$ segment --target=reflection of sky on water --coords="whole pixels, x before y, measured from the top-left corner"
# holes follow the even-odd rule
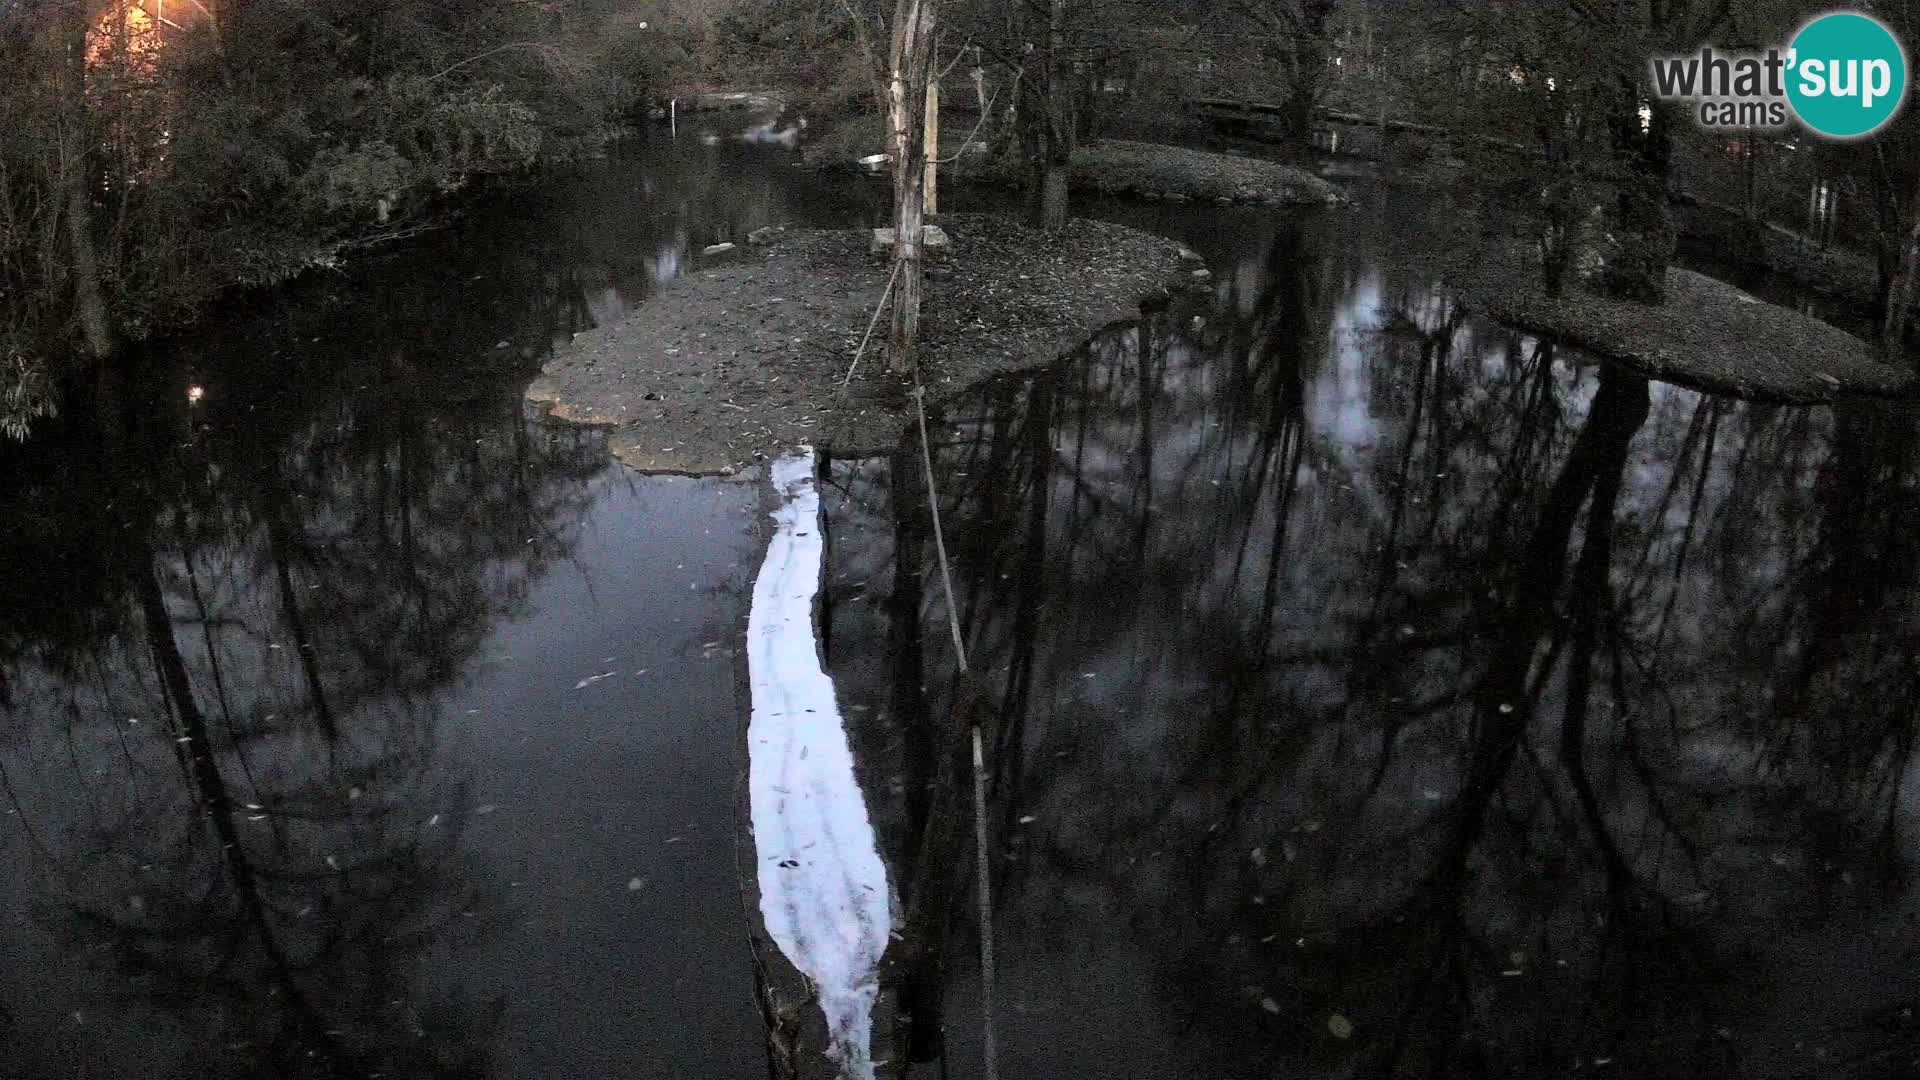
[[[1123,1047],[1134,1075],[1551,1075],[1606,1067],[1646,1076],[1905,1076],[1916,1030],[1902,1016],[1920,997],[1904,932],[1920,905],[1905,884],[1917,844],[1909,702],[1920,649],[1908,539],[1920,525],[1919,470],[1903,418],[1874,410],[1779,409],[1652,384],[1640,419],[1633,377],[1454,311],[1381,252],[1381,234],[1267,225],[1233,232],[1219,311],[1198,327],[1181,315],[1145,339],[1130,331],[1025,388],[965,398],[941,451],[943,505],[973,662],[992,673],[1011,712],[999,737],[1006,859],[1000,923],[1009,996],[1028,1005],[1002,1026],[1002,1062],[1063,1075],[1105,1075],[1111,1061],[1061,1035],[1061,1016],[1083,1017],[1087,1042]],[[914,518],[891,509],[884,463],[843,463],[830,560],[869,594],[888,595],[892,541]],[[847,657],[894,654],[902,627],[837,609],[835,659],[849,700],[888,700]],[[927,664],[944,672],[943,605],[925,604]]]

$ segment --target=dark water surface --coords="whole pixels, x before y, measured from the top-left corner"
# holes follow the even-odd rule
[[[865,196],[792,168],[789,154],[684,139],[673,151],[638,145],[584,178],[483,201],[464,224],[265,299],[246,298],[195,335],[140,358],[148,373],[80,402],[44,444],[6,450],[0,496],[0,804],[0,1077],[744,1076],[764,1068],[734,849],[740,722],[734,636],[754,569],[759,494],[751,485],[636,477],[610,462],[598,435],[529,421],[518,391],[553,342],[619,314],[698,259],[699,248],[774,221],[864,222]]]
[[[934,453],[968,646],[1002,703],[992,747],[1002,1075],[1090,1077],[1916,1076],[1914,685],[1920,677],[1920,459],[1911,417],[1879,410],[1764,407],[1641,381],[1447,309],[1406,250],[1444,208],[1370,189],[1359,212],[1317,215],[1096,203],[1094,212],[1180,236],[1212,259],[1220,304],[1117,330],[1043,374],[985,385],[942,407]],[[78,408],[46,443],[5,453],[0,500],[0,942],[0,1075],[27,1077],[754,1077],[766,1070],[735,859],[743,712],[736,638],[754,570],[761,495],[749,484],[638,478],[609,463],[599,436],[529,420],[518,387],[556,340],[622,313],[711,244],[769,222],[864,223],[873,191],[795,170],[781,151],[687,141],[477,209],[471,223],[229,313]],[[824,643],[896,889],[909,876],[952,654],[913,457],[831,463]],[[947,942],[951,1075],[978,1075],[973,919],[957,915]]]
[[[1920,1076],[1913,863],[1920,844],[1912,769],[1920,659],[1920,465],[1911,416],[1872,408],[1781,408],[1716,398],[1623,374],[1452,310],[1393,258],[1423,212],[1411,198],[1378,194],[1364,212],[1304,222],[1237,212],[1109,208],[1212,249],[1222,310],[1117,330],[1042,375],[980,387],[936,418],[936,468],[971,664],[991,674],[1001,701],[993,768],[1003,1070],[1012,1076]],[[869,705],[855,742],[910,777],[937,756],[900,717],[940,708],[953,660],[912,458],[843,462],[833,469],[830,657],[843,697]],[[955,943],[954,1052],[964,1076],[976,1066],[971,927]],[[904,809],[882,827],[909,861],[919,824]]]

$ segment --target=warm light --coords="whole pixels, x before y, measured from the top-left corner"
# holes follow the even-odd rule
[[[190,404],[197,404],[202,401],[205,395],[204,387],[196,384],[188,387],[187,392],[187,399]]]
[[[130,4],[120,11],[110,7],[97,18],[89,29],[86,48],[89,68],[115,58],[117,50],[124,47],[124,57],[144,75],[152,75],[153,54],[159,43],[155,19],[139,6]]]

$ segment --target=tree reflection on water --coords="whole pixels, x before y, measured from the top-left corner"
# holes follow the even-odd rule
[[[993,764],[1008,1067],[1095,1076],[1123,1056],[1138,1075],[1532,1076],[1611,1067],[1626,1075],[1905,1075],[1916,1066],[1907,881],[1915,812],[1905,788],[1916,722],[1915,548],[1920,516],[1910,419],[1878,408],[1798,409],[1716,398],[1647,380],[1473,319],[1406,274],[1296,221],[1223,284],[1214,324],[1185,311],[1117,330],[1047,372],[962,395],[936,420],[934,452],[970,658],[1002,693]],[[832,662],[846,698],[872,702],[855,737],[912,792],[930,776],[903,747],[928,728],[900,681],[941,688],[951,649],[885,674],[859,658],[943,644],[944,602],[925,591],[924,498],[893,461],[835,467],[830,578],[886,602],[836,606]],[[971,987],[968,939],[953,938],[951,989]],[[888,841],[909,860],[919,832],[897,824]],[[971,1005],[947,1020],[953,1039],[971,1027]]]
[[[95,972],[89,986],[129,1042],[113,1069],[140,1058],[142,1015],[167,1015],[207,1056],[194,1076],[485,1076],[502,998],[450,983],[432,960],[511,916],[459,841],[476,808],[444,741],[453,730],[436,697],[468,664],[495,620],[518,613],[532,581],[569,554],[606,454],[595,435],[532,424],[508,389],[453,402],[396,378],[391,395],[336,405],[280,429],[285,417],[202,427],[163,409],[125,433],[29,461],[9,493],[5,589],[10,618],[0,637],[0,768],[32,853],[17,868],[34,922]],[[85,1053],[38,1025],[3,1032],[10,1059],[28,1071],[71,1070]]]

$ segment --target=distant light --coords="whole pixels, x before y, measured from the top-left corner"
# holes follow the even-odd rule
[[[197,385],[190,385],[187,391],[187,399],[190,404],[197,404],[202,401],[205,395],[204,387]]]

